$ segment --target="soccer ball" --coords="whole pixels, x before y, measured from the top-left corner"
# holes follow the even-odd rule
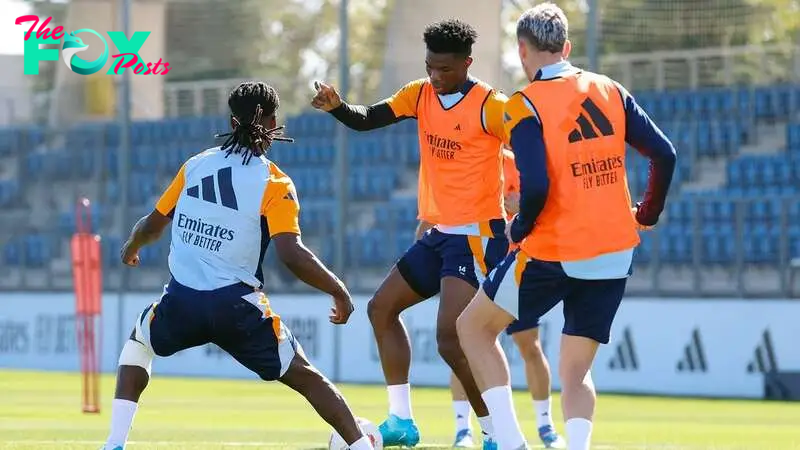
[[[382,437],[376,425],[364,418],[357,417],[356,419],[359,426],[365,435],[371,440],[373,448],[376,450],[381,450],[383,447]],[[342,437],[334,430],[331,433],[329,440],[329,450],[347,450],[349,447]]]

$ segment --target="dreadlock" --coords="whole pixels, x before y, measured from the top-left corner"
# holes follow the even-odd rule
[[[226,158],[232,154],[241,154],[243,158],[243,164],[247,165],[252,157],[264,155],[274,141],[295,142],[292,138],[283,136],[283,126],[268,129],[262,125],[262,118],[271,116],[275,114],[280,104],[277,92],[274,88],[262,82],[244,82],[231,92],[228,100],[228,104],[231,111],[232,131],[215,137],[227,137],[220,150],[226,150]]]

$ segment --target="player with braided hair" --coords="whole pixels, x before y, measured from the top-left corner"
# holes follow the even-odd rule
[[[283,136],[283,130],[285,126],[275,126],[274,119],[269,128],[265,127],[262,122],[262,117],[273,117],[280,104],[279,98],[275,89],[263,83],[243,83],[229,96],[229,106],[231,110],[231,116],[232,132],[216,136],[229,138],[221,145],[221,150],[226,150],[226,157],[232,154],[243,154],[243,165],[248,164],[252,156],[263,156],[274,141],[295,142],[292,138]],[[266,114],[260,101],[262,98],[268,110]]]
[[[299,205],[295,188],[290,178],[264,156],[274,141],[291,141],[275,123],[279,102],[277,91],[261,81],[240,84],[229,96],[232,130],[222,146],[209,149],[191,158],[184,164],[151,213],[137,222],[121,253],[123,264],[137,267],[139,249],[156,240],[172,221],[172,239],[169,257],[171,279],[159,301],[147,307],[136,319],[133,330],[120,355],[115,397],[112,404],[111,430],[104,449],[123,450],[141,396],[149,381],[153,356],[167,357],[182,350],[211,343],[215,344],[264,380],[278,380],[303,395],[322,418],[332,426],[354,450],[371,450],[371,440],[364,436],[342,395],[306,358],[301,346],[271,307],[263,291],[264,279],[261,266],[268,243],[274,242],[279,258],[302,281],[332,296],[334,303],[330,320],[333,324],[345,324],[354,309],[348,290],[301,241],[298,217]],[[233,154],[242,155],[241,164],[232,164],[228,157]]]

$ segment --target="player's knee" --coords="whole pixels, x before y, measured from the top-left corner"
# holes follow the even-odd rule
[[[448,362],[457,360],[463,358],[464,356],[457,332],[455,327],[450,327],[441,330],[437,330],[437,340],[438,352],[443,359]]]
[[[471,322],[474,322],[474,317],[473,312],[471,308],[467,307],[460,313],[455,322],[456,333],[460,336],[467,333],[471,327]]]
[[[137,341],[128,339],[124,345],[119,357],[118,362],[118,366],[137,366],[142,368],[147,372],[148,376],[151,374],[152,362],[154,355],[152,351],[144,345]]]
[[[340,397],[341,395],[333,383],[308,362],[295,359],[290,366],[286,373],[279,379],[280,381],[307,398],[316,395],[321,391],[331,391],[335,396]]]
[[[457,319],[455,324],[456,334],[460,344],[467,342],[471,339],[472,334],[471,331],[475,328],[471,326],[471,318],[469,310],[465,310]]]
[[[372,324],[382,324],[394,317],[399,317],[399,311],[396,310],[388,299],[384,297],[375,296],[368,302],[367,309],[368,318]]]
[[[517,340],[517,346],[520,354],[525,361],[530,363],[531,362],[536,363],[545,360],[545,356],[539,338],[533,338],[535,339]]]
[[[591,383],[591,376],[590,369],[592,360],[586,361],[581,358],[579,359],[563,358],[563,355],[559,362],[559,376],[561,383],[563,389],[580,389]]]

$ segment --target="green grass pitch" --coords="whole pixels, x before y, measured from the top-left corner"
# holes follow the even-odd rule
[[[231,449],[235,448],[298,449],[325,448],[331,430],[298,395],[281,385],[253,380],[217,380],[159,377],[156,371],[139,409],[130,438],[129,449]],[[800,449],[800,403],[683,399],[600,395],[595,421],[594,449]],[[80,376],[76,374],[0,370],[0,449],[99,449],[106,436],[113,390],[113,378],[105,375],[102,382],[102,414],[80,413]],[[448,390],[417,388],[412,392],[414,412],[422,433],[420,448],[444,448],[451,443],[454,427]],[[387,409],[385,390],[380,386],[341,385],[342,390],[356,414],[377,423],[384,418]],[[533,447],[541,448],[536,437],[531,404],[526,393],[517,392],[515,397],[518,415]],[[554,415],[561,416],[557,395],[554,399]],[[558,430],[563,432],[563,423],[557,421]]]

